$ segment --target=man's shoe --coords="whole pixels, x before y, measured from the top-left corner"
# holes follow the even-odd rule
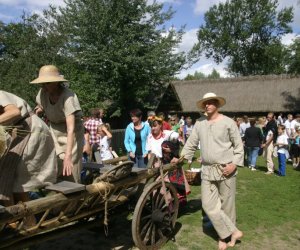
[[[251,169],[252,171],[256,171],[256,168],[252,167]]]
[[[269,171],[264,174],[269,175],[273,174],[273,172]]]

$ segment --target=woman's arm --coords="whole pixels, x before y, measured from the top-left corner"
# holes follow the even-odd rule
[[[8,106],[3,107],[3,112],[4,113],[0,114],[0,124],[3,125],[9,125],[18,120],[21,119],[21,112],[18,107],[12,104],[6,105]]]
[[[63,164],[63,175],[67,175],[68,176],[72,174],[73,166],[72,159],[72,155],[73,143],[75,136],[74,129],[75,131],[75,115],[73,114],[66,116],[67,134],[67,146],[65,154],[65,156]]]

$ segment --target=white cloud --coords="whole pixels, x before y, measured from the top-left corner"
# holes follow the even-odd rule
[[[293,43],[293,41],[297,36],[298,35],[294,33],[290,33],[285,35],[281,38],[281,42],[285,45],[289,45]]]
[[[203,14],[207,11],[208,11],[210,7],[221,2],[225,2],[227,0],[196,0],[194,6],[194,13],[197,14]]]
[[[23,9],[32,12],[35,10],[40,11],[50,5],[50,4],[56,6],[63,6],[65,5],[64,0],[0,0],[0,5],[13,7],[17,9]]]
[[[181,4],[182,2],[182,0],[147,0],[147,4],[150,5],[152,5],[154,2],[155,1],[158,3],[162,3],[177,4]]]
[[[38,0],[27,0],[26,3],[27,1],[27,6],[29,6],[42,7],[42,8],[46,7],[50,4],[56,6],[60,6],[65,5],[63,0],[42,0],[44,1]]]
[[[190,30],[189,30],[184,34],[182,38],[182,42],[179,45],[178,50],[177,48],[176,52],[187,52],[191,50],[191,49],[197,41],[197,33],[198,29],[192,29]]]
[[[181,4],[182,2],[182,0],[157,0],[158,3],[168,3],[177,4]]]

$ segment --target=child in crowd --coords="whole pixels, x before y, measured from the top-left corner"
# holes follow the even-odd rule
[[[101,159],[102,160],[106,160],[113,159],[113,155],[112,155],[110,146],[112,135],[110,131],[110,127],[108,123],[104,124],[102,124],[98,126],[97,131],[97,137],[101,138],[100,139],[100,143],[98,149],[100,153]]]
[[[288,153],[288,138],[286,134],[285,133],[285,126],[283,125],[279,125],[278,128],[278,135],[275,146],[277,147],[278,162],[279,164],[278,175],[281,176],[285,176],[286,174],[286,161]]]

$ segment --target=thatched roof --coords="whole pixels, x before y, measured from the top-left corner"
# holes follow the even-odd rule
[[[277,112],[300,112],[300,78],[287,76],[255,76],[253,77],[231,78],[216,79],[214,80],[205,79],[188,81],[175,81],[171,83],[171,87],[177,96],[183,112],[197,112],[199,111],[196,106],[196,102],[203,97],[204,94],[208,92],[212,92],[225,98],[227,102],[225,106],[220,109],[224,112],[266,112],[270,111]]]

